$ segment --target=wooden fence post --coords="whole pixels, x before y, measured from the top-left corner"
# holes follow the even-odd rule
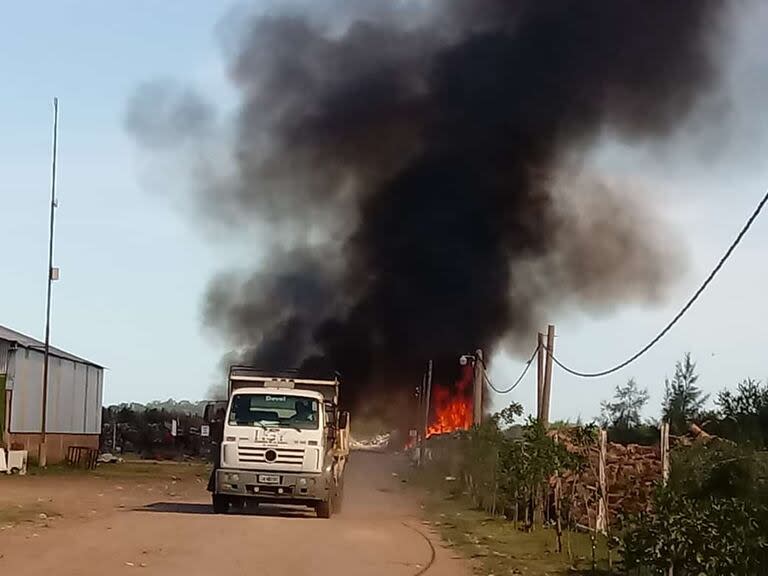
[[[560,471],[556,471],[556,477],[554,491],[555,529],[556,527],[557,545],[558,554],[563,552],[562,537],[562,513],[561,509],[562,487]],[[559,443],[559,434],[555,432],[553,440],[557,446]]]
[[[607,510],[606,462],[607,454],[607,430],[599,429],[599,449],[598,472],[598,480],[599,484],[598,489],[598,512],[596,522],[596,531],[606,534],[608,525]]]
[[[670,427],[668,422],[663,422],[661,426],[661,452],[662,474],[663,485],[666,486],[669,479],[670,467],[670,456],[669,435]]]

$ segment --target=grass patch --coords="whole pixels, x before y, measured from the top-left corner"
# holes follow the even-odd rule
[[[140,479],[179,480],[198,477],[207,477],[209,473],[208,466],[202,462],[149,461],[142,460],[129,460],[121,463],[109,464],[99,464],[95,470],[88,470],[72,467],[65,464],[52,465],[45,468],[30,468],[27,473],[31,476],[47,477],[54,476],[71,476],[92,477],[110,479]]]
[[[600,537],[597,547],[597,570],[592,570],[591,538],[588,534],[580,532],[567,532],[563,534],[563,553],[558,553],[555,529],[539,528],[531,533],[515,528],[514,523],[500,517],[492,517],[482,511],[474,509],[468,499],[456,492],[456,482],[446,482],[443,477],[437,478],[432,474],[419,475],[412,479],[424,494],[423,505],[429,523],[438,531],[447,545],[461,555],[471,560],[478,574],[499,576],[504,575],[544,576],[608,574],[607,547],[605,538]]]

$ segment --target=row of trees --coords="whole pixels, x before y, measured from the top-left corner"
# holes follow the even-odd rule
[[[765,447],[768,440],[768,386],[756,380],[748,379],[739,384],[735,391],[723,390],[715,396],[715,410],[705,408],[711,396],[704,393],[698,385],[699,375],[690,354],[686,354],[676,365],[673,377],[665,381],[665,392],[661,413],[662,420],[669,423],[672,435],[684,435],[692,422],[699,424],[711,434],[759,447]],[[617,385],[613,399],[602,403],[601,424],[609,429],[612,439],[619,441],[656,442],[659,421],[643,421],[642,413],[649,400],[648,389],[641,388],[634,379],[630,379],[625,385]]]

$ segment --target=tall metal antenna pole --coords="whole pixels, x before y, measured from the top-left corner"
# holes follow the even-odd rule
[[[47,284],[47,298],[44,355],[42,397],[42,412],[41,439],[39,449],[38,465],[44,468],[47,464],[46,436],[47,428],[47,407],[49,372],[50,332],[52,285],[54,278],[53,258],[55,210],[57,206],[56,193],[56,172],[57,150],[58,118],[58,98],[54,98],[53,102],[54,110],[53,140],[51,186],[50,221]]]

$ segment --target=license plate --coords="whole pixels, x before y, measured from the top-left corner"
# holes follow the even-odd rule
[[[277,475],[259,475],[258,478],[259,483],[268,484],[280,484],[280,477]]]

